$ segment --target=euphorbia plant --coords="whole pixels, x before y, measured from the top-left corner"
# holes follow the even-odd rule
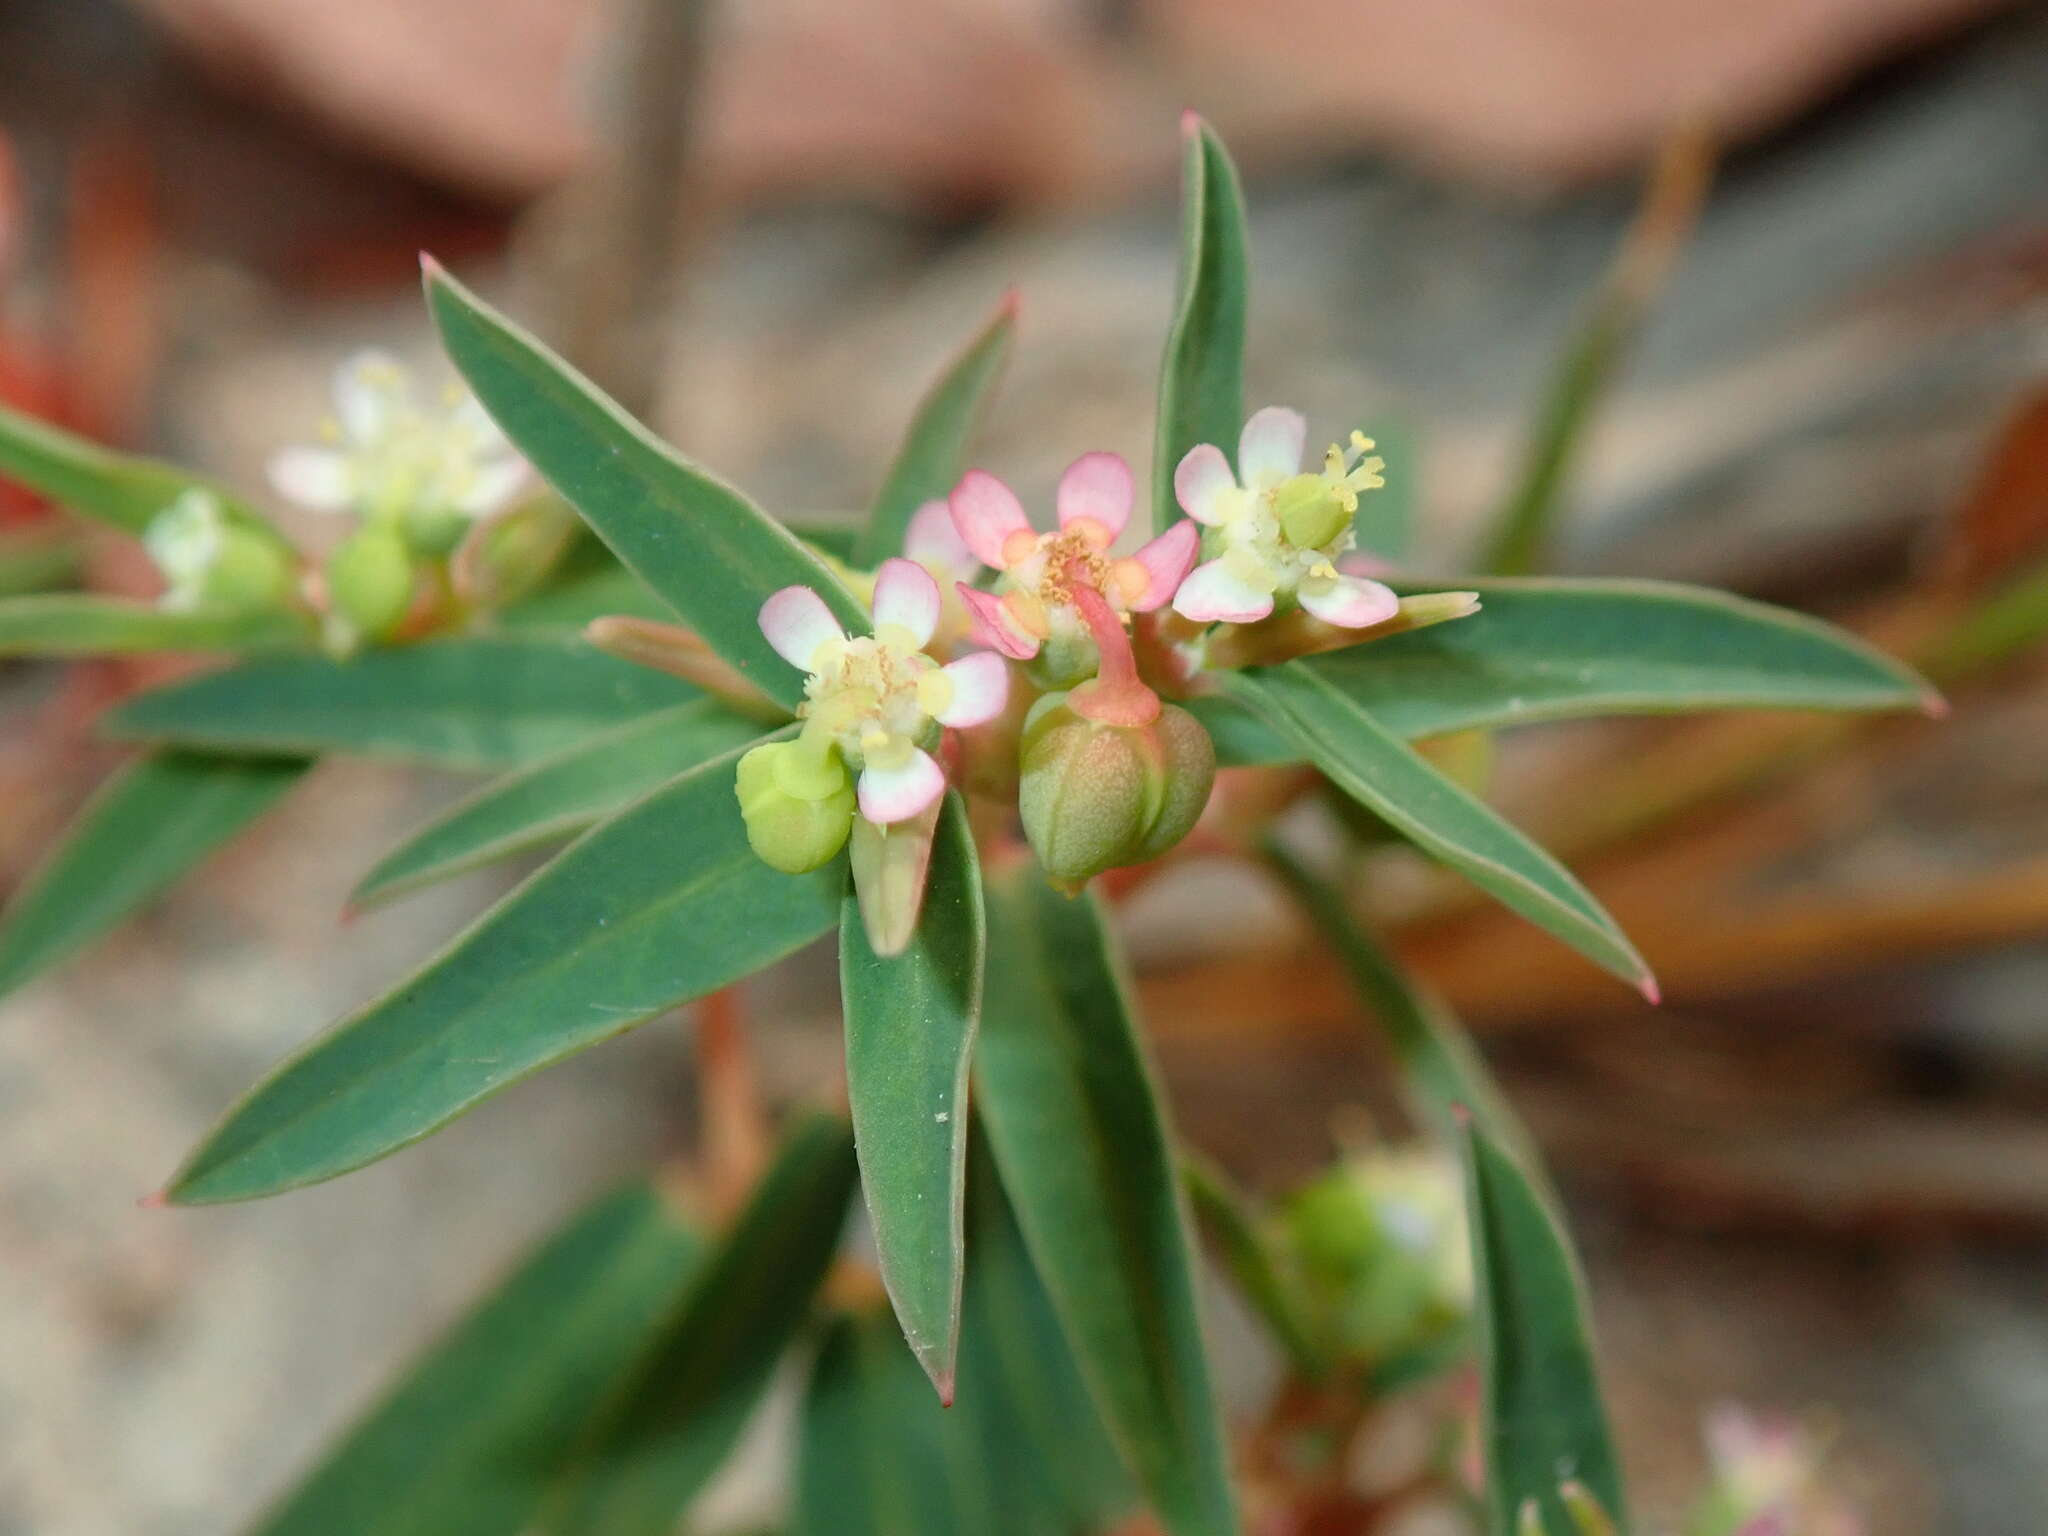
[[[343,386],[338,445],[282,457],[280,484],[357,520],[317,570],[232,493],[16,422],[0,435],[0,467],[150,540],[172,585],[158,606],[53,598],[0,605],[12,650],[232,649],[242,661],[128,700],[107,724],[151,753],[101,798],[17,905],[0,956],[10,982],[75,946],[256,816],[317,756],[362,753],[505,771],[376,865],[356,895],[368,903],[545,843],[574,839],[396,988],[314,1039],[232,1107],[156,1198],[189,1205],[276,1195],[394,1154],[504,1086],[658,1013],[723,990],[837,928],[850,1118],[800,1113],[752,1187],[690,1208],[653,1180],[593,1205],[447,1338],[264,1525],[267,1531],[668,1531],[730,1450],[780,1358],[814,1332],[791,1519],[802,1531],[1111,1531],[1137,1506],[1173,1536],[1240,1530],[1240,1491],[1260,1530],[1371,1529],[1374,1505],[1322,1525],[1334,1462],[1270,1452],[1305,1430],[1357,1433],[1366,1403],[1436,1377],[1476,1346],[1484,1385],[1479,1486],[1437,1469],[1494,1536],[1595,1529],[1626,1518],[1573,1261],[1535,1156],[1461,1035],[1352,920],[1345,895],[1268,833],[1296,786],[1323,783],[1364,808],[1345,836],[1404,839],[1654,998],[1651,971],[1591,893],[1414,744],[1543,719],[1702,708],[1910,709],[1931,697],[1913,674],[1824,624],[1703,590],[1645,582],[1417,580],[1371,533],[1387,466],[1348,422],[1316,453],[1301,414],[1241,399],[1248,260],[1236,178],[1215,135],[1189,120],[1181,293],[1165,351],[1150,496],[1116,454],[1085,451],[1059,481],[1050,529],[968,455],[968,434],[1011,338],[1009,300],[938,381],[857,532],[787,525],[659,440],[527,334],[429,261],[425,293],[445,350],[478,402],[425,414],[384,360],[357,365]],[[1206,817],[1202,846],[1262,861],[1310,906],[1388,1025],[1422,1125],[1463,1167],[1471,1300],[1397,1241],[1406,1221],[1339,1179],[1263,1220],[1205,1174],[1194,1189],[1300,1389],[1233,1466],[1201,1337],[1181,1155],[1145,1054],[1097,876],[1173,857]],[[1281,793],[1218,795],[1217,768],[1281,767]],[[839,1240],[857,1184],[874,1267]]]

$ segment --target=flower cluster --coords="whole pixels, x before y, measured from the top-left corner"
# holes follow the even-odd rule
[[[963,760],[1007,759],[1011,772],[975,779],[1014,787],[1021,828],[1050,878],[1065,886],[1163,854],[1192,829],[1206,805],[1216,769],[1213,744],[1195,716],[1160,696],[1195,689],[1204,646],[1219,626],[1255,626],[1284,612],[1292,624],[1255,629],[1262,660],[1345,642],[1403,614],[1395,592],[1354,567],[1360,495],[1384,484],[1368,438],[1329,448],[1320,470],[1300,472],[1307,424],[1296,411],[1270,407],[1249,419],[1237,446],[1237,471],[1213,443],[1190,450],[1175,472],[1176,499],[1189,515],[1125,555],[1116,550],[1136,501],[1131,467],[1115,453],[1085,453],[1058,480],[1052,532],[1034,526],[1016,493],[988,472],[968,471],[945,501],[923,505],[908,525],[904,556],[886,561],[873,579],[873,636],[847,636],[820,594],[800,586],[777,592],[761,609],[761,629],[778,654],[808,675],[797,735],[758,747],[740,763],[738,791],[754,848],[775,867],[801,873],[833,858],[859,824],[882,830],[926,823]],[[1149,635],[1149,654],[1193,657],[1171,677],[1151,677],[1139,663]],[[1031,700],[1010,711],[1012,670]],[[982,726],[981,739],[947,737]]]

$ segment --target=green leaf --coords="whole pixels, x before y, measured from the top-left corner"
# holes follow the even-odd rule
[[[1926,707],[1933,691],[1912,670],[1838,628],[1798,613],[1701,588],[1650,580],[1536,580],[1469,582],[1482,596],[1478,614],[1308,659],[1303,665],[1371,712],[1387,729],[1406,737],[1595,715],[1683,712],[1727,708],[1870,710]]]
[[[117,737],[165,742],[199,751],[348,754],[421,761],[465,769],[518,765],[586,742],[591,735],[647,713],[696,698],[698,691],[678,679],[610,657],[578,640],[544,636],[459,637],[367,652],[343,662],[314,653],[263,657],[139,695],[111,713],[105,725]]]
[[[1191,111],[1183,116],[1182,244],[1177,297],[1162,362],[1153,471],[1153,529],[1164,529],[1181,516],[1173,490],[1173,474],[1182,457],[1197,444],[1214,443],[1233,459],[1244,421],[1243,374],[1249,276],[1248,244],[1242,195],[1234,166],[1215,131]]]
[[[946,496],[966,470],[966,447],[1008,354],[1015,327],[1016,301],[1014,293],[1005,296],[994,315],[951,362],[918,408],[908,432],[888,470],[853,550],[853,564],[872,570],[885,558],[903,553],[904,533],[913,514],[926,502]]]
[[[572,1465],[571,1454],[619,1394],[699,1267],[705,1241],[644,1181],[595,1202],[539,1246],[516,1270],[422,1355],[309,1475],[255,1529],[254,1536],[514,1536],[527,1528]]]
[[[955,1536],[966,1531],[996,1536],[1003,1499],[964,1464],[974,1448],[963,1434],[964,1419],[933,1402],[916,1362],[889,1317],[835,1317],[824,1337],[804,1395],[796,1472],[794,1536]]]
[[[1421,499],[1422,449],[1420,435],[1412,423],[1402,418],[1384,418],[1364,425],[1364,433],[1375,442],[1374,452],[1384,460],[1383,485],[1362,499],[1355,525],[1359,549],[1392,562],[1407,562],[1412,552]]]
[[[1312,1380],[1325,1376],[1328,1367],[1313,1345],[1297,1299],[1265,1234],[1261,1232],[1247,1202],[1220,1168],[1204,1158],[1190,1154],[1182,1159],[1183,1175],[1195,1214],[1207,1229],[1245,1300],[1265,1323],[1295,1372]]]
[[[1299,664],[1368,709],[1386,730],[1410,739],[1473,728],[1498,728],[1585,717],[1741,708],[1855,711],[1935,707],[1934,690],[1911,669],[1835,626],[1791,611],[1703,588],[1644,580],[1534,579],[1471,581],[1483,604],[1476,615],[1311,657]],[[1211,696],[1189,704],[1218,742],[1219,761],[1238,766],[1298,760],[1298,750],[1232,699]],[[1412,582],[1395,582],[1402,592],[1423,590]]]
[[[634,573],[622,566],[594,539],[586,539],[565,558],[564,566],[545,588],[490,616],[499,630],[520,633],[540,631],[580,632],[590,621],[612,614],[673,623],[676,615]]]
[[[798,1120],[788,1132],[775,1162],[728,1233],[707,1256],[688,1295],[645,1359],[635,1379],[591,1437],[576,1448],[576,1475],[536,1525],[547,1536],[666,1536],[736,1443],[789,1342],[802,1325],[838,1246],[857,1172],[846,1123],[815,1113]]]
[[[426,295],[447,352],[478,398],[525,456],[587,520],[607,545],[707,642],[774,700],[792,709],[802,700],[803,676],[776,654],[759,631],[757,614],[765,598],[792,583],[816,589],[849,632],[866,633],[870,619],[840,580],[793,536],[734,489],[665,445],[572,368],[437,267],[428,266]]]
[[[23,484],[76,513],[140,535],[155,515],[188,490],[200,490],[216,499],[232,521],[281,545],[285,542],[269,522],[221,484],[158,460],[118,453],[26,414],[0,406],[0,475]]]
[[[162,893],[270,808],[312,766],[304,761],[225,758],[163,753],[139,758],[116,773],[91,798],[55,848],[19,890],[0,924],[0,994],[4,994],[96,939]]]
[[[1467,1197],[1484,1397],[1481,1434],[1487,1466],[1485,1498],[1490,1536],[1513,1536],[1521,1502],[1534,1498],[1560,1529],[1572,1529],[1557,1489],[1567,1478],[1585,1485],[1624,1527],[1621,1477],[1595,1369],[1582,1281],[1567,1238],[1549,1207],[1509,1155],[1475,1124],[1466,1140]]]
[[[1495,1141],[1514,1150],[1532,1170],[1538,1167],[1534,1144],[1488,1070],[1474,1042],[1444,1004],[1407,971],[1379,939],[1357,920],[1341,888],[1313,871],[1277,840],[1268,838],[1263,849],[1269,867],[1339,959],[1367,1008],[1382,1028],[1401,1074],[1404,1094],[1412,1114],[1448,1148],[1460,1140],[1464,1114],[1469,1116]]]
[[[1237,1530],[1222,1437],[1200,1329],[1187,1215],[1159,1095],[1139,1041],[1101,910],[1094,899],[1060,897],[1028,863],[991,888],[989,978],[975,1069],[976,1105],[1034,1261],[1113,1438],[1171,1536],[1208,1536]]]
[[[1228,692],[1261,714],[1335,784],[1428,853],[1451,866],[1497,899],[1609,970],[1654,995],[1654,984],[1644,963],[1613,920],[1567,870],[1483,804],[1438,771],[1348,697],[1298,662],[1222,678]]]
[[[711,700],[699,700],[642,715],[490,782],[430,822],[381,859],[352,893],[351,904],[365,908],[470,870],[576,835],[691,767],[759,738],[763,728]]]
[[[922,917],[910,945],[901,954],[884,958],[874,951],[850,881],[842,906],[840,959],[848,1090],[865,1195],[883,1278],[904,1334],[944,1403],[952,1402],[960,1319],[963,1262],[969,1057],[981,1008],[986,924],[980,870],[964,803],[956,792],[947,794],[932,850]]]
[[[19,597],[0,602],[0,656],[78,656],[159,651],[241,651],[311,642],[313,633],[305,616],[287,611],[248,613],[217,610],[171,611],[153,605],[88,594],[65,593]]]
[[[737,751],[704,764],[593,829],[518,887],[412,976],[287,1060],[228,1113],[172,1180],[168,1198],[194,1204],[255,1198],[337,1176],[406,1146],[513,1082],[672,1007],[744,977],[822,935],[837,917],[843,867],[790,878],[761,863],[748,846],[734,792]]]

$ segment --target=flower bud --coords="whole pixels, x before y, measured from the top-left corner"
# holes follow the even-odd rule
[[[401,536],[382,526],[366,524],[335,547],[326,564],[326,583],[332,609],[356,634],[378,639],[395,628],[409,608],[414,585],[413,561]]]
[[[1150,725],[1121,726],[1090,719],[1072,709],[1064,694],[1042,698],[1027,719],[1022,741],[1019,804],[1026,835],[1049,877],[1062,885],[1077,885],[1108,869],[1157,857],[1187,835],[1206,804],[1215,768],[1213,745],[1202,725],[1184,711],[1168,705]]]
[[[293,582],[292,563],[280,542],[230,520],[217,498],[200,489],[185,492],[151,521],[143,535],[145,547],[169,584],[162,603],[168,608],[187,610],[204,607],[250,613],[281,607],[289,600]]]
[[[801,874],[818,868],[831,860],[847,842],[855,812],[855,789],[835,746],[820,754],[801,741],[766,742],[745,754],[738,763],[736,791],[751,848],[765,862],[784,873]]]

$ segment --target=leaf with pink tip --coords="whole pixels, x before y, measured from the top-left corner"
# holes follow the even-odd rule
[[[1166,528],[1176,515],[1175,469],[1197,444],[1234,445],[1244,423],[1243,374],[1249,279],[1248,244],[1241,189],[1227,152],[1213,129],[1190,111],[1183,119],[1182,241],[1178,293],[1162,362],[1156,422],[1151,528]]]
[[[967,445],[1001,376],[1014,333],[1017,304],[1015,293],[1005,295],[994,314],[953,359],[920,404],[871,507],[853,549],[853,564],[870,569],[888,556],[905,553],[909,523],[922,506],[945,497],[959,479],[966,462]]]
[[[952,1399],[962,1293],[969,1057],[981,1012],[986,925],[979,865],[963,802],[957,793],[946,796],[930,846],[920,917],[896,953],[883,952],[861,907],[867,892],[849,888],[842,906],[840,971],[845,1021],[847,1081],[862,1180],[882,1276],[906,1339],[944,1402]]]
[[[431,263],[426,272],[427,301],[447,352],[477,398],[524,456],[586,520],[610,548],[701,637],[773,700],[793,709],[802,699],[803,678],[778,657],[756,624],[761,603],[778,589],[800,585],[818,592],[842,630],[865,634],[868,616],[839,578],[795,537],[737,490],[668,446],[546,347]]]

